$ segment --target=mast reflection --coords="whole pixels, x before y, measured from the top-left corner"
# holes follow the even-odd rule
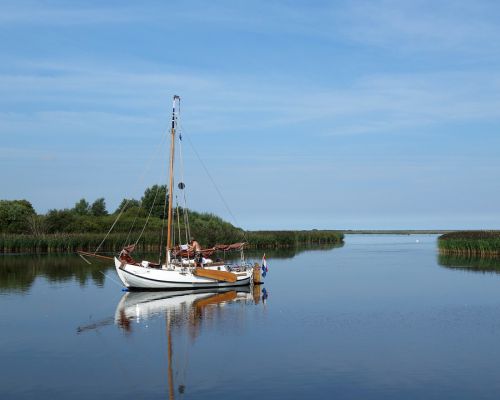
[[[114,319],[115,324],[127,334],[132,334],[134,325],[143,324],[152,319],[164,316],[166,323],[167,345],[168,354],[167,363],[168,396],[170,400],[175,398],[174,369],[174,361],[173,356],[175,344],[172,333],[173,329],[186,329],[189,337],[193,342],[201,334],[203,323],[221,323],[228,311],[228,305],[237,303],[244,306],[264,304],[268,296],[266,290],[259,285],[254,285],[253,287],[212,289],[191,291],[145,292],[128,292],[124,294],[117,306]],[[186,391],[185,383],[180,383],[177,389],[180,395]]]

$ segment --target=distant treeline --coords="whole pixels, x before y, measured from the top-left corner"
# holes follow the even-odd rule
[[[439,237],[438,242],[439,251],[443,254],[453,254],[471,257],[469,256],[500,256],[500,231],[461,231],[459,232],[453,232],[445,234]]]
[[[98,199],[91,203],[84,199],[79,200],[72,209],[53,209],[44,214],[37,214],[28,200],[0,200],[0,253],[11,253],[32,252],[36,253],[73,252],[77,250],[93,251],[99,246],[99,251],[118,251],[128,244],[137,243],[137,249],[143,251],[157,251],[165,246],[164,221],[166,190],[166,186],[154,186],[146,189],[141,200],[123,199],[119,207],[111,214],[107,211],[104,198]],[[291,247],[299,245],[332,244],[342,243],[343,234],[335,231],[265,231],[247,232],[210,213],[201,213],[176,207],[174,211],[174,220],[180,223],[173,228],[174,243],[185,243],[189,240],[185,221],[189,221],[190,235],[195,237],[203,247],[210,247],[217,243],[248,242],[251,248],[270,248]],[[115,223],[112,232],[106,237],[110,227]]]

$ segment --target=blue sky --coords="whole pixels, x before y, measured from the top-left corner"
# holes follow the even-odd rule
[[[163,161],[154,154],[163,153],[173,93],[182,96],[182,128],[187,139],[183,148],[189,205],[196,210],[213,212],[247,229],[475,228],[499,228],[500,224],[500,130],[500,4],[493,1],[151,1],[35,1],[31,2],[2,0],[0,18],[0,167],[2,171],[1,199],[28,198],[39,212],[73,206],[78,199],[105,197],[109,209],[113,211],[123,197],[140,197],[145,187],[165,179]],[[201,156],[237,220],[231,217],[193,152],[190,141]]]

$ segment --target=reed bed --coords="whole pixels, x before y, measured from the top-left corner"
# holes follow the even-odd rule
[[[500,256],[500,231],[462,231],[458,232],[453,232],[445,234],[439,237],[438,242],[439,251],[443,254],[451,254],[469,257],[496,257]]]
[[[246,235],[250,248],[269,248],[294,247],[304,245],[308,246],[311,245],[338,244],[342,243],[344,236],[341,232],[329,230],[312,230],[308,231],[248,231]]]
[[[61,233],[59,234],[30,235],[18,234],[6,234],[0,235],[0,253],[71,253],[80,250],[93,252],[102,241],[104,236],[103,234],[86,233]],[[99,250],[102,251],[118,251],[125,245],[130,244],[125,233],[110,234]],[[160,238],[158,234],[154,233],[145,233],[137,245],[137,249],[143,251],[155,251],[159,248]]]
[[[301,245],[341,244],[343,240],[343,234],[335,231],[257,231],[247,232],[245,236],[239,231],[236,237],[229,237],[228,233],[223,230],[219,232],[213,230],[205,235],[201,234],[197,236],[197,240],[203,245],[207,247],[216,243],[227,243],[240,240],[247,240],[250,248],[258,249],[269,248],[290,248]],[[70,253],[80,250],[92,252],[101,244],[105,234],[97,233],[58,233],[54,234],[31,235],[25,234],[0,234],[0,253]],[[107,238],[98,250],[102,252],[115,252],[121,250],[124,246],[135,242],[125,233],[113,233]],[[137,244],[136,250],[143,252],[158,252],[162,246],[161,241],[161,236],[159,232],[145,232]]]

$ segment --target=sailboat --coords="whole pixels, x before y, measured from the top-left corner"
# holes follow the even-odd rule
[[[174,171],[175,144],[177,139],[178,111],[180,107],[180,97],[175,95],[173,99],[171,128],[170,133],[170,148],[168,198],[167,227],[166,249],[164,262],[155,263],[147,260],[139,262],[133,259],[131,254],[136,246],[130,245],[123,248],[119,255],[113,258],[117,274],[124,286],[130,289],[146,289],[161,290],[221,288],[225,287],[250,285],[253,281],[259,281],[259,270],[245,260],[244,253],[244,242],[227,245],[223,244],[216,245],[208,249],[194,248],[187,244],[174,246],[172,237],[173,213]],[[217,252],[240,251],[240,261],[234,264],[218,260],[214,261],[208,257]],[[110,257],[80,251],[79,255],[106,258]],[[179,191],[184,189],[184,183],[180,182],[178,186]]]

